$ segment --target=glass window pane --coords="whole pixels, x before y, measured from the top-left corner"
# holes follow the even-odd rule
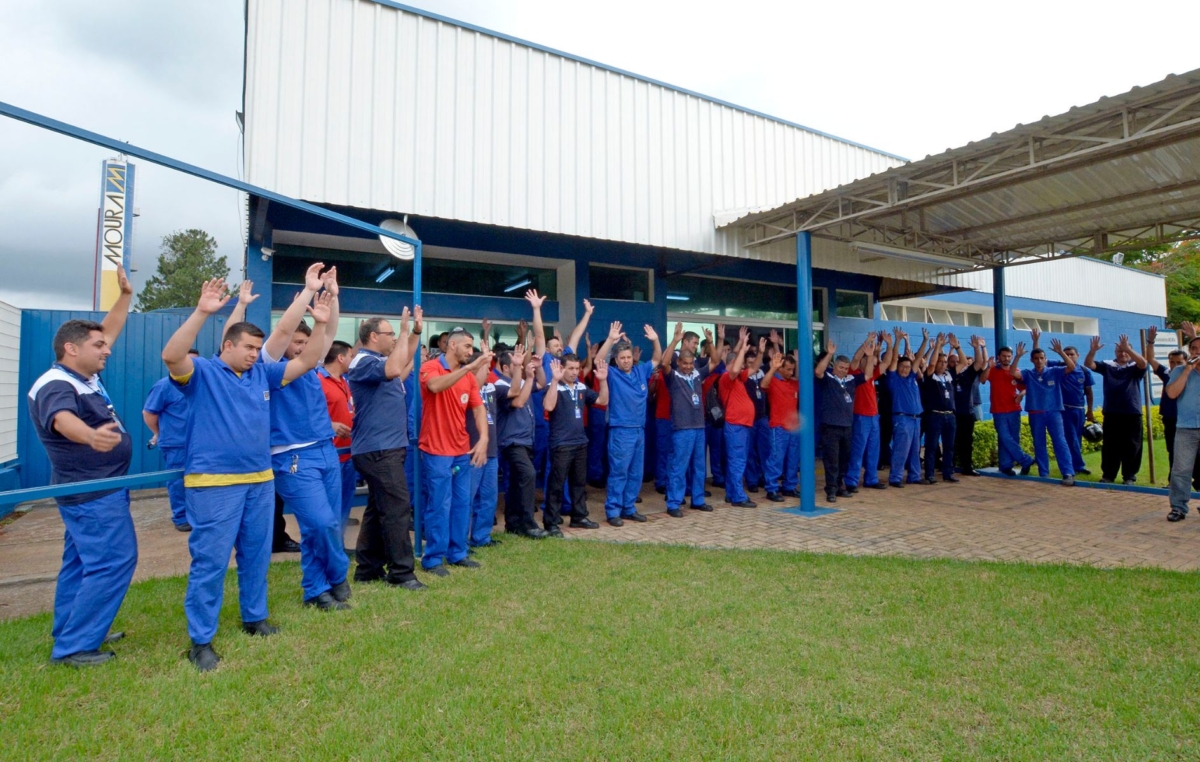
[[[883,304],[882,308],[885,319],[889,321],[900,322],[904,322],[904,307],[895,305]]]
[[[1076,333],[1075,327],[1075,323],[1072,321],[1064,321],[1062,325],[1063,325],[1062,330],[1063,333],[1072,334]]]
[[[1049,320],[1042,319],[1038,319],[1036,322],[1042,331],[1051,331],[1051,325]]]
[[[948,314],[953,325],[958,326],[966,326],[966,321],[965,314],[960,311],[949,311]]]
[[[951,323],[948,311],[939,309],[929,309],[930,322],[940,325],[950,325]]]
[[[755,320],[779,320],[792,322],[797,319],[796,287],[762,283],[745,283],[723,279],[693,276],[676,276],[668,279],[668,312],[711,316],[727,323],[732,319]],[[814,289],[812,318],[815,323],[824,323],[824,293],[822,289]]]
[[[870,313],[870,294],[862,292],[848,291],[839,289],[835,291],[836,305],[836,316],[844,318],[852,318],[867,319],[873,317]]]
[[[983,315],[980,313],[967,313],[967,325],[971,327],[983,327]]]
[[[650,301],[650,271],[643,269],[629,269],[589,265],[590,294],[590,298],[634,301]]]

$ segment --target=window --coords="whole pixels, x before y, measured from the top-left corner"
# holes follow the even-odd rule
[[[602,299],[644,302],[652,301],[651,282],[651,271],[646,269],[621,268],[589,264],[590,297],[594,299]]]
[[[978,327],[982,328],[984,325],[983,314],[974,312],[966,313],[967,326],[972,327]]]
[[[1078,328],[1077,321],[1071,320],[1063,320],[1048,318],[1020,317],[1014,315],[1013,322],[1013,327],[1018,330],[1031,330],[1036,325],[1041,331],[1052,333],[1075,334]]]
[[[901,306],[885,304],[882,307],[884,317],[887,321],[896,322],[905,322],[905,308]]]
[[[796,287],[766,283],[734,281],[717,278],[694,276],[676,276],[668,280],[668,311],[672,313],[703,315],[726,319],[720,322],[746,321],[752,323],[757,320],[794,322],[797,318]],[[812,292],[812,319],[815,324],[825,323],[826,310],[824,288],[814,288]]]
[[[836,305],[835,313],[837,317],[844,318],[873,319],[873,313],[871,307],[871,293],[837,289],[835,293]]]

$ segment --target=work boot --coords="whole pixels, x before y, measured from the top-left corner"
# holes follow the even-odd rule
[[[351,608],[348,604],[338,600],[328,591],[326,591],[313,598],[302,601],[305,607],[315,607],[323,611],[344,610]]]
[[[62,657],[54,658],[50,659],[53,664],[77,667],[96,666],[115,658],[116,654],[110,651],[91,650],[78,652]]]
[[[351,596],[351,589],[348,580],[341,581],[342,582],[332,586],[329,592],[336,601],[341,602],[347,601]]]
[[[199,672],[207,672],[216,669],[220,660],[220,656],[215,651],[209,642],[205,644],[193,644],[188,653],[187,657],[190,662],[195,665]]]
[[[262,620],[255,622],[243,622],[242,629],[246,634],[254,636],[266,637],[279,633],[279,628],[269,624],[266,620]]]

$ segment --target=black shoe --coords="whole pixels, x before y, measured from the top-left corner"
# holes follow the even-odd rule
[[[332,586],[329,592],[336,601],[341,602],[347,601],[351,596],[351,589],[348,581],[344,581]]]
[[[981,476],[981,472],[972,468],[970,469],[962,470],[960,473],[965,476]]]
[[[269,624],[266,620],[261,620],[256,622],[243,622],[242,629],[247,635],[266,637],[279,633],[279,628]]]
[[[1092,472],[1086,468],[1080,468],[1076,470],[1076,475],[1091,475]]]
[[[1025,476],[1029,475],[1031,471],[1034,463],[1030,463],[1025,465],[1021,467],[1020,474],[1021,476]]]
[[[1104,484],[1111,484],[1115,483],[1113,479],[1104,478],[1102,477],[1099,481],[1099,483]]]
[[[466,568],[480,568],[481,564],[468,558],[465,558],[455,562],[451,562],[451,565]]]
[[[346,526],[356,526],[360,525],[360,520],[357,518],[351,517],[347,519]]]
[[[125,637],[125,633],[121,631],[115,632],[110,632],[105,637],[102,642],[102,644],[110,644],[121,640]]]
[[[174,526],[176,530],[182,533],[192,532],[192,526],[186,522],[182,524],[175,524]]]
[[[896,488],[904,488],[904,482],[889,482],[887,487]]]
[[[832,493],[826,493],[826,502],[832,504],[837,502],[837,498],[836,494]]]
[[[639,495],[635,500],[635,504],[640,504],[643,502],[641,497]]]
[[[559,526],[556,525],[551,527],[551,529],[546,532],[546,536],[550,538],[558,538],[560,539],[564,538],[564,534]]]
[[[881,490],[885,490],[889,487],[886,483],[878,482],[870,485],[866,485],[867,489]]]
[[[1011,468],[1006,469],[999,469],[999,473],[1000,473],[1006,476],[1014,477],[1018,474]]]
[[[606,483],[602,481],[596,480],[594,481],[588,481],[587,484],[589,486],[596,489],[606,489]]]
[[[628,519],[640,523],[648,522],[648,518],[635,510],[632,514],[624,515],[621,517],[624,519]]]
[[[549,536],[547,531],[537,527],[532,527],[515,531],[514,533],[530,539],[543,539]]]
[[[665,495],[668,488],[664,487],[657,487],[656,485],[656,491],[658,494]]]
[[[426,572],[435,576],[442,577],[450,577],[450,572],[443,563],[431,568],[425,569]]]
[[[599,524],[587,518],[572,518],[572,519],[569,525],[571,528],[594,529],[598,528]]]
[[[1136,484],[1136,478],[1126,478],[1122,480],[1122,484],[1127,486]]]
[[[943,475],[943,482],[954,483],[960,483],[961,480],[952,474],[950,475]]]
[[[712,497],[712,492],[708,490],[704,490],[704,496],[707,497]]]
[[[747,499],[731,504],[736,507],[749,508],[757,507],[757,503],[754,502]]]
[[[746,491],[749,493],[756,494],[759,492],[759,487],[751,485],[747,487]]]
[[[324,611],[345,610],[350,608],[349,604],[337,600],[328,590],[315,597],[303,601],[304,607],[314,607]]]
[[[858,486],[850,486],[846,487],[846,491],[851,495],[858,494],[859,490]]]
[[[614,527],[620,527],[624,526],[624,521],[619,517],[615,517],[613,518],[608,518],[607,521],[608,524]]]
[[[674,518],[682,518],[683,514],[681,510],[677,508],[678,509],[668,509],[667,512],[668,515]]]
[[[690,507],[694,510],[705,512],[712,512],[713,510],[712,506],[705,504],[697,505],[692,503]]]
[[[288,537],[283,541],[274,545],[272,549],[272,553],[297,553],[301,552],[301,545]]]
[[[848,489],[839,489],[836,493],[837,497],[847,498],[851,496],[852,492],[851,494]]]
[[[790,498],[795,498],[799,497],[798,492],[793,489],[783,489],[780,494],[785,497]]]
[[[199,672],[207,672],[216,669],[220,660],[220,656],[215,651],[210,644],[193,644],[189,650],[187,657],[190,662],[195,665]]]
[[[918,483],[923,485],[930,486],[936,485],[937,482],[931,477],[929,477],[919,481]]]
[[[93,651],[83,651],[68,655],[64,657],[52,658],[51,661],[54,664],[77,667],[92,666],[97,666],[115,658],[116,654],[110,651],[91,650]]]
[[[1167,520],[1170,522],[1177,522],[1185,519],[1187,515],[1183,512],[1175,509],[1172,509],[1168,515]]]
[[[777,492],[768,492],[766,497],[769,501],[776,502],[784,502],[785,498],[781,494]]]
[[[419,591],[426,590],[427,586],[422,583],[418,580],[416,578],[397,582],[388,581],[388,584],[392,586],[411,591]]]
[[[387,576],[382,573],[371,575],[360,575],[357,570],[352,580],[357,584],[365,584],[375,582],[385,581],[386,577]]]
[[[565,522],[562,516],[558,516],[555,520],[554,523],[556,526],[561,525]]]

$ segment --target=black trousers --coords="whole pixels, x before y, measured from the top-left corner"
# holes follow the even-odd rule
[[[555,526],[561,513],[564,485],[568,485],[572,503],[570,515],[572,519],[585,519],[589,516],[586,504],[587,444],[580,444],[552,448],[550,452],[550,470],[547,488],[546,509],[543,515],[544,528],[549,531]]]
[[[357,568],[354,577],[356,581],[370,581],[385,578],[390,582],[398,583],[414,579],[414,552],[411,535],[413,513],[404,468],[407,452],[406,447],[354,455],[352,457],[356,470],[369,487],[368,501],[362,519],[356,547]]]
[[[975,418],[973,414],[969,415],[957,414],[956,420],[955,447],[957,468],[963,473],[973,471],[973,454]]]
[[[1140,467],[1143,445],[1142,414],[1129,414],[1105,413],[1103,422],[1104,432],[1102,444],[1101,464],[1102,478],[1115,482],[1119,471],[1123,479],[1135,479]]]
[[[1173,469],[1174,449],[1174,443],[1177,418],[1164,418],[1164,435],[1169,458],[1169,466]],[[1200,458],[1197,458],[1194,463],[1192,473],[1192,483],[1194,491],[1200,491]]]
[[[283,499],[276,491],[275,496],[273,527],[273,548],[281,548],[283,544],[291,539],[286,532],[286,522],[284,516],[284,510],[285,504]]]
[[[827,495],[834,494],[844,486],[844,478],[848,470],[852,436],[852,426],[834,426],[822,423],[821,430],[821,444],[823,465],[825,473],[825,490]]]
[[[930,412],[925,415],[925,457],[924,472],[927,480],[931,480],[940,461],[943,477],[948,479],[954,475],[953,452],[956,442],[956,415]]]
[[[533,515],[536,496],[536,471],[533,461],[533,447],[515,444],[503,447],[502,456],[509,466],[509,476],[508,487],[505,494],[505,529],[513,532],[536,528],[536,523]]]

